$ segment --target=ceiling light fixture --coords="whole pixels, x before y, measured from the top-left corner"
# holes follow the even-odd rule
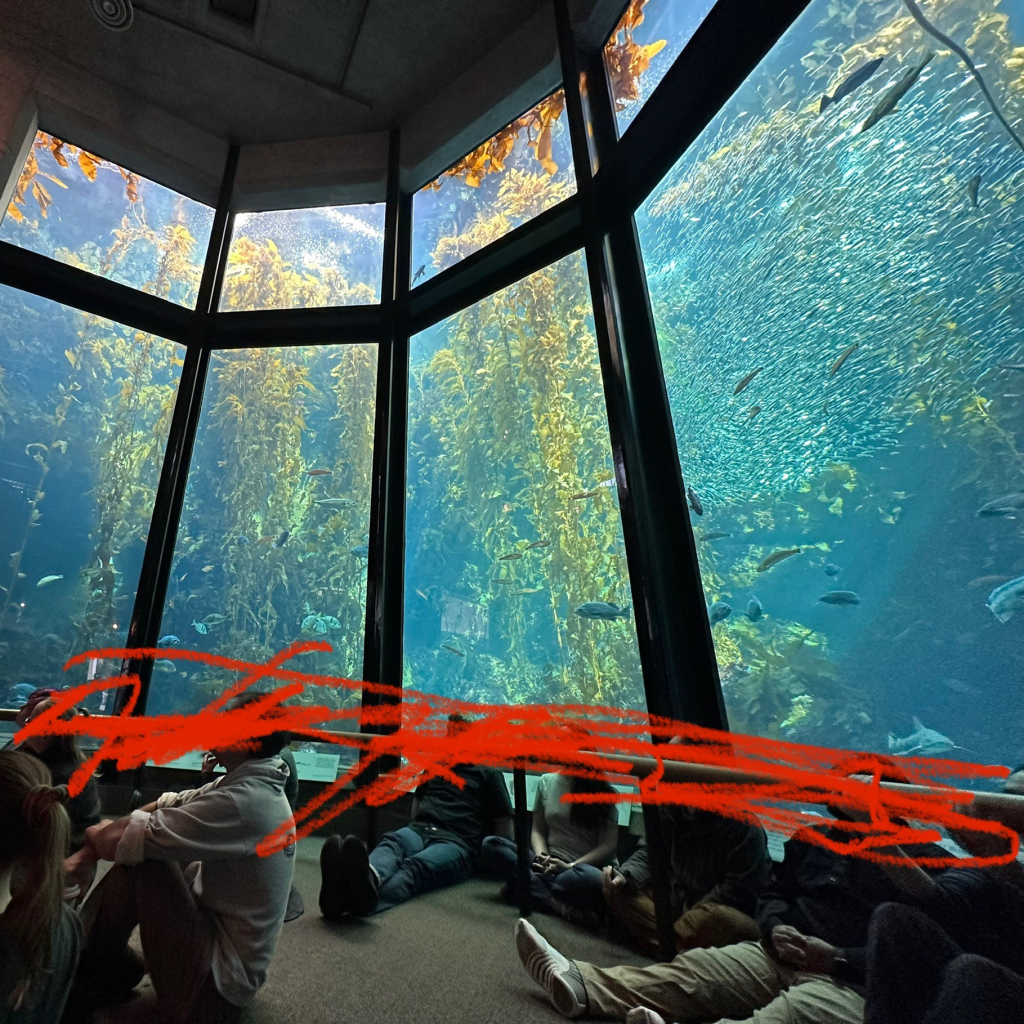
[[[131,0],[89,0],[90,7],[97,20],[107,28],[113,31],[123,31],[129,28],[133,20],[133,11]]]

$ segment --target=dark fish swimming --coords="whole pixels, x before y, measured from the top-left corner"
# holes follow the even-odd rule
[[[288,540],[290,536],[290,531],[284,530],[277,539],[275,546],[279,548],[283,546]]]
[[[414,283],[425,274],[426,267],[424,263],[418,267],[413,276],[412,281]]]
[[[699,496],[692,486],[687,486],[686,492],[690,507],[695,514],[699,516],[703,516],[703,507]]]
[[[802,549],[799,546],[791,549],[778,550],[774,552],[761,562],[757,567],[757,572],[763,572],[782,561],[796,555],[800,554]]]
[[[620,607],[612,603],[604,602],[586,602],[576,609],[576,614],[584,618],[604,620],[613,620],[619,618],[629,618],[629,605]]]
[[[180,645],[182,642],[178,636],[174,634],[168,634],[159,638],[157,642],[158,646],[173,646]]]
[[[824,566],[824,573],[830,577],[834,577],[840,573],[841,571],[840,567],[832,563],[829,563]]]
[[[737,395],[743,391],[763,369],[763,367],[759,367],[745,375],[737,384],[734,389],[733,396]]]
[[[835,376],[847,360],[859,347],[860,342],[854,342],[844,350],[831,366],[829,370],[829,377]]]
[[[460,657],[465,658],[467,654],[466,648],[458,637],[452,636],[441,644],[441,649],[446,650]]]
[[[868,81],[876,72],[884,61],[884,56],[867,62],[852,72],[834,89],[831,95],[822,94],[819,105],[819,114],[824,112],[829,106],[839,102]]]
[[[726,602],[719,601],[712,604],[709,609],[709,621],[712,626],[726,619],[731,615],[732,607]]]
[[[979,204],[978,197],[978,192],[982,178],[981,174],[976,174],[967,182],[967,192],[972,208],[978,208]]]
[[[239,546],[244,546],[249,545],[250,541],[248,537],[244,535],[239,535],[236,540],[236,544]]]
[[[978,517],[1012,516],[1024,510],[1024,493],[1019,492],[995,499],[982,506],[977,513]]]
[[[750,621],[757,621],[762,617],[763,609],[762,603],[755,597],[751,597],[746,606],[746,615]]]
[[[753,405],[748,411],[748,421],[753,419],[762,412],[762,407],[759,405]]]
[[[855,592],[849,591],[832,591],[819,598],[819,602],[833,605],[846,606],[853,606],[860,604],[860,598]]]
[[[352,548],[349,552],[354,556],[363,559],[368,558],[369,552],[368,545],[363,544]]]
[[[883,117],[894,112],[898,103],[915,83],[924,69],[936,55],[933,51],[929,51],[920,63],[910,68],[902,78],[886,92],[862,125],[861,132],[866,132]]]
[[[700,535],[700,539],[707,541],[712,541],[718,539],[726,538],[731,536],[731,533],[720,531],[714,531]]]

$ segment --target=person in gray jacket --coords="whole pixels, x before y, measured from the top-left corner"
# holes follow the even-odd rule
[[[134,1021],[235,1021],[265,981],[285,915],[293,873],[294,841],[269,857],[256,854],[258,844],[284,825],[293,825],[286,793],[287,769],[278,755],[288,737],[275,733],[243,748],[216,749],[212,752],[228,773],[197,789],[167,794],[119,821],[105,821],[87,830],[87,845],[66,864],[72,875],[99,858],[115,862],[83,907],[85,942],[69,1010],[84,1014],[127,997],[148,970],[155,992],[155,1001],[137,999],[107,1013],[103,1020],[123,1024]],[[140,927],[144,964],[127,946],[134,927]]]

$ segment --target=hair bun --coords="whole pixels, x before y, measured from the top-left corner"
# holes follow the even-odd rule
[[[33,788],[26,793],[23,799],[22,807],[25,818],[29,828],[34,830],[42,825],[52,806],[56,804],[65,804],[68,799],[68,792],[67,787],[63,785],[55,787],[46,785],[40,785]]]

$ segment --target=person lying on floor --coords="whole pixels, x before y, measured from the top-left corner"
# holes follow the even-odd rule
[[[319,903],[324,918],[335,922],[347,915],[364,916],[390,909],[422,893],[462,882],[469,878],[484,837],[490,834],[511,836],[513,813],[503,775],[497,769],[464,764],[454,766],[453,771],[465,784],[461,787],[443,778],[433,778],[420,785],[415,792],[410,825],[384,834],[370,855],[356,836],[332,836],[323,844],[320,861],[322,880]],[[448,717],[447,736],[452,739],[466,730],[471,722],[458,713]]]
[[[115,862],[84,905],[85,943],[65,1022],[84,1020],[92,1010],[126,999],[148,970],[155,992],[155,1003],[138,999],[111,1010],[102,1020],[112,1022],[237,1021],[266,979],[285,914],[293,872],[294,841],[270,856],[257,855],[257,844],[293,820],[284,790],[287,774],[278,753],[288,737],[274,733],[245,745],[215,749],[212,754],[228,773],[197,789],[166,794],[123,819],[103,822],[87,831],[87,846],[67,861],[71,874],[101,859]],[[143,960],[127,946],[136,924],[140,930]],[[248,695],[227,705],[231,710],[258,698]]]
[[[803,829],[786,842],[783,861],[773,867],[771,882],[758,902],[756,917],[762,933],[761,941],[746,941],[718,948],[696,948],[681,953],[671,962],[642,967],[603,968],[569,959],[550,945],[527,921],[520,919],[516,927],[516,948],[525,967],[563,1016],[629,1020],[630,1024],[656,1024],[662,1017],[675,1022],[745,1021],[760,1024],[862,1024],[864,1010],[863,975],[868,928],[873,911],[884,902],[900,902],[905,894],[879,865],[858,857],[838,855],[811,841]],[[914,857],[944,856],[939,846],[928,845],[909,849]],[[881,777],[905,783],[906,779],[897,770],[884,768]],[[849,837],[846,832],[830,827],[825,834],[839,843]],[[829,807],[835,819],[851,820],[843,808]]]
[[[532,863],[530,873],[531,896],[536,908],[591,927],[602,924],[604,906],[601,891],[601,869],[613,864],[618,844],[617,805],[610,803],[563,803],[562,796],[568,794],[613,794],[614,790],[606,780],[575,777],[562,772],[543,774],[538,783],[533,812],[531,835]],[[503,881],[505,898],[514,903],[518,860],[516,842],[504,836],[489,836],[483,840],[480,856],[480,872]]]
[[[0,750],[0,1023],[5,1024],[52,1024],[60,1019],[72,981],[82,942],[82,927],[77,913],[64,903],[64,860],[69,846],[70,822],[65,809],[66,788],[51,786],[51,777],[45,766],[24,751]],[[21,882],[12,897],[10,882],[16,871]]]

